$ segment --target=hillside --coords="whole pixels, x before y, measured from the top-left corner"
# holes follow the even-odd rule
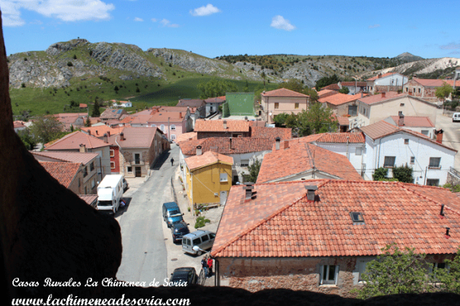
[[[225,78],[237,84],[240,91],[247,81],[251,91],[264,85],[274,87],[279,83],[293,78],[301,80],[306,86],[313,87],[320,78],[336,74],[341,80],[366,79],[380,72],[395,71],[411,76],[416,75],[444,75],[450,73],[454,67],[460,64],[460,59],[454,58],[430,59],[422,59],[409,53],[403,53],[394,58],[356,57],[333,55],[324,56],[279,54],[259,56],[245,55],[232,55],[222,56],[212,59],[183,50],[151,48],[145,51],[134,45],[101,42],[91,43],[84,39],[76,39],[69,41],[52,44],[46,51],[33,51],[13,54],[8,57],[10,77],[10,93],[15,114],[28,111],[34,114],[74,111],[67,106],[82,103],[91,103],[97,98],[105,100],[116,99],[120,100],[127,99],[148,104],[175,104],[179,98],[199,98],[196,85],[213,77]]]

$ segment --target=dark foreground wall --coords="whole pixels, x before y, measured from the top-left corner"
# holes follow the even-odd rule
[[[100,281],[105,278],[114,278],[121,261],[122,250],[120,229],[117,222],[112,218],[101,215],[81,200],[73,193],[62,186],[46,172],[25,148],[13,129],[12,109],[8,91],[9,80],[3,36],[0,31],[0,214],[1,254],[0,277],[1,286],[8,292],[1,295],[1,305],[10,305],[12,298],[41,297],[45,299],[61,297],[60,305],[70,305],[75,297],[122,297],[126,299],[143,298],[190,298],[190,305],[383,305],[453,305],[460,302],[459,296],[451,294],[409,295],[377,298],[369,301],[361,301],[305,291],[279,290],[266,290],[254,293],[243,290],[223,287],[217,288],[195,286],[187,288],[102,287]],[[60,286],[42,286],[46,278],[62,282]],[[98,286],[84,286],[89,279]]]

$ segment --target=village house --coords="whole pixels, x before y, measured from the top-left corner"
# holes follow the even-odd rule
[[[322,103],[323,105],[332,109],[334,113],[337,117],[347,116],[352,117],[356,117],[358,114],[358,105],[357,100],[361,97],[358,95],[349,95],[340,93],[336,93],[333,95],[328,95],[325,97],[318,98],[318,102]]]
[[[384,92],[374,95],[366,96],[357,100],[358,104],[358,117],[350,119],[350,128],[359,127],[369,125],[385,119],[391,116],[396,116],[401,112],[406,116],[425,116],[429,118],[434,125],[436,122],[437,106],[420,98],[414,97],[404,93],[399,94],[396,92]]]
[[[383,167],[389,169],[388,174],[392,178],[392,167],[408,165],[413,169],[413,173],[414,183],[422,185],[442,186],[446,184],[448,175],[454,165],[456,150],[442,144],[440,139],[436,141],[424,135],[414,131],[396,126],[395,126],[383,120],[372,125],[360,127],[360,131],[364,133],[365,139],[364,159],[362,168],[366,179],[371,179],[375,169]]]
[[[84,153],[79,152],[59,151],[40,151],[42,152],[30,151],[35,158],[35,159],[41,162],[50,162],[57,163],[57,162],[81,164],[79,171],[81,171],[82,175],[77,177],[75,182],[71,184],[72,188],[69,188],[77,194],[97,194],[97,186],[102,179],[101,172],[103,171],[98,171],[97,167],[98,161],[98,153],[92,153],[88,152]],[[53,176],[59,176],[59,174],[53,174]],[[59,169],[54,167],[50,169]]]
[[[195,109],[195,119],[201,119],[206,117],[206,104],[204,100],[200,99],[181,99],[176,106],[177,107],[187,107],[191,109]]]
[[[267,124],[273,124],[273,119],[276,115],[284,113],[291,114],[291,113],[298,114],[303,110],[307,110],[310,102],[310,96],[300,93],[285,88],[281,88],[266,92],[262,92],[261,97],[261,116],[263,121],[267,122]]]
[[[338,85],[340,88],[341,89],[346,88],[344,87],[348,88],[349,92],[348,94],[353,95],[357,94],[361,92],[365,92],[367,89],[367,82],[357,81],[341,81],[343,82],[339,82]]]
[[[200,139],[212,137],[250,137],[250,122],[247,120],[233,120],[229,119],[207,120],[200,119],[196,121],[194,130],[197,134],[197,138]]]
[[[86,121],[88,114],[86,113],[58,113],[60,114],[56,114],[52,115],[62,124],[62,130],[65,131],[71,131],[73,127],[73,129],[77,129],[83,127]],[[90,119],[92,123],[97,122],[97,118],[92,118]]]
[[[275,144],[275,148],[269,153],[265,154],[257,179],[257,183],[275,182],[308,180],[325,178],[330,179],[362,180],[362,178],[349,161],[346,156],[336,153],[307,142],[294,140],[287,140],[281,141],[277,139]]]
[[[205,110],[205,117],[207,118],[219,112],[219,108],[222,104],[226,102],[226,97],[224,96],[219,96],[221,97],[216,97],[205,99],[204,102],[206,103]]]
[[[132,102],[128,100],[129,101],[123,101],[111,100],[113,108],[114,107],[120,107],[124,108],[133,107]]]
[[[101,113],[100,117],[99,117],[101,121],[116,120],[121,120],[126,116],[129,114],[123,109],[119,109],[107,108]]]
[[[109,144],[100,139],[82,132],[81,131],[78,131],[68,134],[61,138],[48,144],[45,144],[45,151],[72,152],[80,152],[84,153],[89,152],[96,153],[98,154],[97,161],[95,166],[97,173],[98,177],[103,178],[107,174],[111,174],[110,167]]]
[[[422,79],[414,77],[409,82],[404,85],[403,92],[430,102],[436,103],[440,103],[445,102],[438,99],[435,95],[437,88],[444,86],[446,83],[451,86],[455,86],[454,85],[455,80],[431,79]]]
[[[111,172],[122,174],[126,177],[144,177],[150,175],[150,171],[161,154],[170,149],[170,145],[162,131],[155,127],[127,127],[119,134],[108,137],[107,144],[110,145],[110,164]]]
[[[402,91],[403,87],[408,81],[408,77],[404,76],[399,73],[395,72],[384,73],[384,74],[380,73],[373,77],[366,80],[367,84],[367,92],[374,94],[378,92],[388,92],[393,91],[395,92]]]
[[[108,125],[100,125],[96,126],[86,127],[81,128],[81,131],[87,134],[103,140],[105,135],[107,134],[107,136],[114,135],[121,133],[124,127],[122,126],[118,126],[112,127]]]
[[[167,110],[160,111],[153,111],[152,114],[148,120],[148,125],[152,127],[158,127],[165,135],[169,140],[175,141],[177,137],[183,133],[191,132],[193,128],[193,122],[190,113],[189,109],[185,109],[185,111],[165,111]]]
[[[24,121],[15,121],[13,122],[14,128],[14,130],[17,134],[20,131],[25,130],[27,127]]]
[[[185,158],[185,166],[186,170],[185,181],[185,186],[188,198],[192,204],[216,204],[224,205],[227,199],[228,193],[232,185],[232,172],[233,158],[225,155],[210,151],[204,153],[198,152],[197,155]],[[193,209],[197,209],[195,205]]]
[[[427,262],[431,265],[443,263],[445,259],[452,259],[460,244],[460,236],[457,230],[460,223],[458,196],[446,189],[395,182],[379,182],[336,180],[313,180],[232,186],[227,202],[222,215],[211,252],[214,262],[217,285],[244,289],[253,292],[269,288],[274,289],[304,290],[353,298],[352,289],[361,287],[363,283],[362,276],[367,263],[383,253],[382,248],[393,243],[401,249],[414,246],[416,253],[425,253]]]
[[[39,161],[40,165],[54,178],[62,185],[73,192],[77,195],[82,194],[82,183],[83,177],[82,164],[80,163],[69,162],[55,161]]]
[[[385,119],[384,121],[401,128],[408,129],[422,134],[432,139],[436,139],[436,130],[435,126],[428,117],[424,116],[405,116],[402,112],[397,116],[391,116]]]

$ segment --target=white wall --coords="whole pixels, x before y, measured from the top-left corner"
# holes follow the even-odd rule
[[[315,144],[320,147],[339,154],[346,156],[357,172],[361,175],[362,165],[364,161],[365,149],[365,143],[349,143],[348,145],[345,143],[319,143],[315,142]]]
[[[366,173],[367,177],[372,178],[373,170],[384,165],[385,156],[395,156],[395,166],[401,166],[406,164],[413,168],[414,183],[424,185],[426,184],[426,179],[439,179],[439,185],[445,184],[447,179],[447,175],[450,168],[454,166],[454,161],[456,152],[421,138],[402,132],[400,132],[374,141],[366,136],[366,145],[367,151],[365,159],[367,168]],[[430,157],[441,157],[440,169],[429,169]],[[411,156],[415,157],[414,163],[411,163]],[[404,139],[409,139],[409,144],[404,143]]]

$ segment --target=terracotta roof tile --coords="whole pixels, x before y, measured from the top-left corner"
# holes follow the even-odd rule
[[[197,132],[249,132],[250,126],[250,122],[245,120],[227,120],[223,119],[215,120],[208,120],[198,119],[196,121],[194,131]],[[224,128],[224,122],[226,122],[227,128]]]
[[[326,133],[314,134],[307,136],[295,139],[294,141],[304,142],[329,143],[365,143],[365,138],[362,132],[356,133]]]
[[[318,101],[322,103],[328,103],[334,105],[339,105],[352,102],[357,100],[361,96],[359,95],[351,95],[339,93],[320,98]]]
[[[275,97],[302,97],[306,98],[310,96],[285,88],[281,88],[270,91],[264,92],[261,94],[262,96]]]
[[[429,127],[434,128],[435,126],[434,125],[429,118],[430,117],[422,116],[404,116],[404,125],[402,126],[411,127]],[[392,120],[399,126],[399,116],[391,116]]]
[[[256,138],[265,138],[274,139],[278,137],[282,140],[287,139],[291,139],[292,137],[292,129],[290,128],[278,128],[251,126],[251,137]]]
[[[124,128],[120,126],[116,127],[112,127],[108,125],[99,125],[101,126],[83,127],[80,129],[88,134],[99,138],[104,136],[104,134],[108,133],[111,135],[115,135],[121,133],[122,129]]]
[[[375,76],[368,79],[366,80],[369,81],[373,81],[377,79],[382,78],[395,74],[398,74],[395,72],[390,72],[383,74],[379,74]]]
[[[349,161],[346,156],[336,153],[309,143],[292,141],[284,141],[280,143],[280,149],[266,154],[262,163],[258,176],[257,183],[269,182],[279,180],[288,180],[292,177],[303,173],[307,176],[311,176],[310,172],[315,171],[317,175],[326,174],[334,176],[338,179],[359,180],[363,180]]]
[[[211,253],[213,257],[318,257],[341,256],[375,256],[382,253],[380,249],[391,243],[395,243],[400,247],[415,247],[417,252],[429,254],[455,254],[460,243],[460,212],[454,208],[446,208],[444,217],[440,216],[441,203],[448,205],[459,202],[455,194],[422,186],[391,182],[326,180],[315,181],[255,184],[253,191],[257,193],[246,203],[244,186],[233,186],[225,206]],[[316,201],[307,201],[305,185],[317,185]],[[363,224],[354,224],[350,216],[350,212],[362,212],[364,220]],[[451,228],[449,240],[445,235],[446,227]],[[428,195],[422,195],[424,188],[429,188]],[[439,202],[441,194],[448,203]]]
[[[413,78],[413,80],[425,87],[440,87],[444,85],[445,82],[451,86],[453,86],[453,80],[435,79],[427,79]],[[459,82],[457,81],[456,85],[458,86]]]
[[[204,154],[196,156],[192,156],[184,159],[187,165],[187,166],[190,170],[194,170],[200,168],[213,164],[215,164],[219,162],[230,165],[233,165],[233,158],[229,156],[223,155],[215,152],[209,151],[208,151],[204,153]]]
[[[117,143],[123,148],[150,148],[154,139],[157,129],[156,127],[127,127],[123,129],[123,134],[124,140],[121,139],[120,134],[117,139]]]
[[[377,103],[396,98],[403,97],[407,96],[409,94],[403,93],[398,94],[397,92],[390,91],[388,92],[382,93],[374,95],[370,95],[362,98],[357,99],[366,104],[372,105],[371,104]]]
[[[62,185],[68,188],[77,174],[79,170],[81,165],[80,163],[62,162],[46,162],[40,161],[39,163],[44,167],[46,171],[50,174]]]
[[[202,148],[202,152],[211,151],[217,152],[221,154],[239,154],[255,152],[268,151],[272,150],[271,149],[276,140],[265,138],[237,137],[231,139],[227,137],[210,137],[210,138],[190,140],[179,142],[178,144],[183,154],[188,156],[196,154],[196,147],[201,144]]]
[[[59,151],[43,151],[39,152],[35,151],[30,151],[35,158],[40,161],[47,161],[43,159],[53,159],[57,161],[62,161],[74,163],[81,163],[84,165],[88,164],[100,154],[89,152],[83,153],[79,152]]]
[[[93,149],[102,147],[109,146],[109,144],[104,142],[104,141],[95,137],[89,135],[80,131],[76,131],[65,136],[55,141],[51,144],[45,144],[45,150],[80,150],[80,144],[84,144],[87,149]]]

